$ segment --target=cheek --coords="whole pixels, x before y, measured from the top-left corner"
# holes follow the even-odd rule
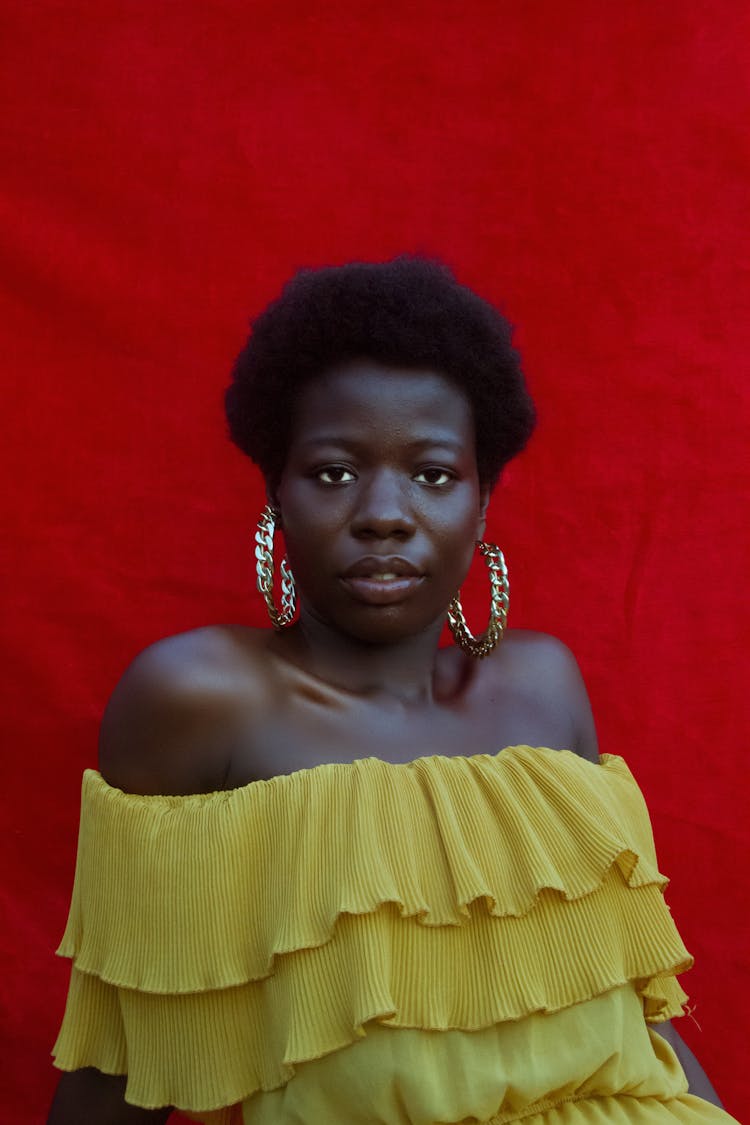
[[[466,501],[453,512],[448,531],[456,541],[464,544],[469,554],[473,553],[475,543],[480,539],[483,526],[480,503],[478,498],[473,502]]]
[[[470,569],[476,551],[477,518],[476,513],[468,514],[447,529],[439,545],[439,552],[443,561],[443,572],[447,584],[457,588],[464,580]]]
[[[327,518],[324,522],[320,509],[316,510],[314,505],[306,504],[301,508],[290,513],[284,532],[284,549],[301,596],[307,595],[317,600],[323,590],[330,590],[331,576],[336,569],[336,558],[337,526]]]
[[[467,575],[473,563],[477,553],[476,546],[477,542],[482,540],[484,531],[484,521],[479,503],[476,507],[467,517],[460,535],[461,541],[463,579]]]
[[[461,569],[460,584],[466,579],[471,568],[476,549],[475,545],[476,541],[474,534],[476,529],[472,527],[469,533],[465,538],[462,545]]]
[[[314,578],[320,567],[319,560],[319,546],[314,536],[304,534],[296,529],[284,540],[286,555],[294,575],[308,583],[310,577]]]

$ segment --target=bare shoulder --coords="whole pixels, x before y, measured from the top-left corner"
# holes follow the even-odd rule
[[[532,694],[542,708],[567,714],[570,720],[570,726],[574,734],[574,744],[570,748],[586,759],[598,762],[598,745],[593,717],[586,687],[574,654],[561,640],[549,634],[528,630],[508,630],[497,652],[498,672],[511,683],[512,689],[523,695]]]
[[[252,711],[263,697],[263,679],[265,631],[245,629],[238,626],[209,626],[165,638],[144,649],[131,663],[116,686],[104,712],[99,737],[99,768],[107,783],[129,792],[173,794],[211,791],[222,788],[231,760],[232,750]]]

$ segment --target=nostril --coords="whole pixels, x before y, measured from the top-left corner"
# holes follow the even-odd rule
[[[413,533],[413,529],[404,525],[391,523],[381,524],[373,521],[352,524],[352,534],[357,538],[380,539],[394,539],[400,541],[408,540]]]

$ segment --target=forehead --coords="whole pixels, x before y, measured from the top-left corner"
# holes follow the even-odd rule
[[[292,430],[292,444],[310,443],[328,440],[420,441],[436,443],[442,439],[474,453],[474,423],[471,405],[465,393],[445,375],[431,370],[398,368],[362,359],[331,369],[315,379],[301,391],[295,407]]]

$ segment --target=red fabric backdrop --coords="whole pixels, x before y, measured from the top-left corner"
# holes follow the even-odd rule
[[[437,253],[514,319],[541,414],[540,433],[494,497],[489,531],[507,551],[513,584],[512,623],[558,633],[574,648],[589,682],[604,750],[626,755],[650,800],[663,869],[673,876],[669,900],[698,965],[685,980],[698,1020],[681,1028],[737,1116],[750,1104],[744,1037],[750,985],[748,920],[742,904],[750,848],[743,746],[747,732],[748,390],[748,7],[742,0],[606,3],[596,0],[362,2],[79,0],[6,1],[0,14],[2,321],[5,524],[11,539],[3,713],[7,734],[2,809],[5,845],[2,1122],[41,1122],[55,1080],[47,1057],[61,1015],[68,968],[51,954],[62,931],[72,876],[81,769],[96,762],[97,718],[120,671],[142,646],[166,634],[214,621],[261,622],[253,581],[250,537],[262,496],[256,473],[224,439],[220,392],[248,321],[296,267],[417,249]],[[487,593],[478,580],[472,608],[480,615]]]

